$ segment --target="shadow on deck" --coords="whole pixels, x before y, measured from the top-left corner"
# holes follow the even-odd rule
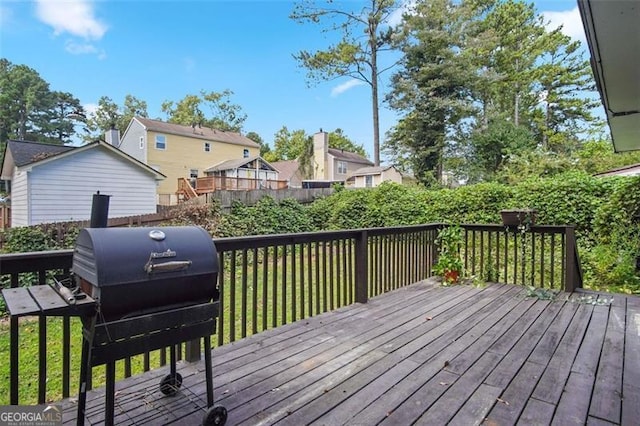
[[[228,410],[227,425],[283,424],[365,425],[446,424],[470,425],[485,422],[492,425],[521,424],[636,424],[640,416],[640,297],[585,292],[561,293],[552,301],[526,296],[527,290],[521,286],[494,284],[479,289],[469,286],[441,287],[430,279],[335,311],[273,329],[213,350],[214,401]],[[176,396],[163,397],[157,386],[168,367],[116,382],[116,424],[200,424],[206,404],[204,362],[178,365],[185,382]],[[101,424],[104,418],[104,388],[88,393],[88,424]],[[64,422],[75,423],[76,405],[73,399],[64,401]]]

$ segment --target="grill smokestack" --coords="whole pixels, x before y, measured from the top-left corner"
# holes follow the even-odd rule
[[[91,216],[90,221],[90,228],[106,228],[108,223],[109,199],[110,195],[101,195],[98,190],[97,193],[93,195],[92,204]]]

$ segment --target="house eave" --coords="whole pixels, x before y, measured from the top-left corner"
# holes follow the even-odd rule
[[[640,9],[637,2],[626,0],[577,0],[591,57],[591,65],[599,93],[604,106],[614,146],[616,152],[640,150],[640,24]]]

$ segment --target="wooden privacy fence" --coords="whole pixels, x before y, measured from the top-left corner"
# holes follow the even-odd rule
[[[436,236],[444,223],[412,226],[214,239],[219,257],[220,314],[217,333],[213,341],[220,345],[269,329],[358,302],[366,303],[369,298],[429,277],[437,257]],[[558,288],[570,291],[582,285],[573,226],[536,226],[524,234],[507,229],[500,225],[464,225],[464,241],[460,249],[467,275],[476,275],[485,280]],[[78,358],[81,341],[81,325],[77,319],[39,317],[37,323],[37,332],[19,336],[19,324],[17,318],[10,319],[10,404],[34,403],[37,395],[18,396],[19,380],[29,383],[21,389],[37,389],[38,403],[70,396],[70,387],[78,383]],[[71,267],[73,250],[0,255],[0,282],[4,287],[48,283],[50,274],[68,272]],[[127,377],[135,373],[167,364],[166,349],[118,361],[118,377]],[[200,358],[196,345],[181,345],[178,351],[179,357],[191,362]],[[19,356],[20,338],[38,345],[38,356]],[[61,342],[52,342],[47,329],[61,328]],[[46,387],[52,377],[61,377],[61,388]],[[18,375],[21,370],[31,369],[35,374]],[[104,367],[96,367],[94,377],[103,377],[99,370]],[[48,359],[62,361],[48,365]]]

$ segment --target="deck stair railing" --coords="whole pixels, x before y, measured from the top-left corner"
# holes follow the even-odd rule
[[[181,201],[186,201],[190,199],[198,197],[198,194],[191,184],[189,180],[185,178],[178,178],[178,189],[176,193]]]
[[[221,345],[267,330],[355,303],[365,303],[370,298],[431,276],[433,265],[437,258],[436,236],[445,223],[424,225],[215,239],[220,262],[221,313],[214,342]],[[516,232],[501,225],[464,225],[464,239],[460,252],[466,276],[478,279],[572,291],[582,285],[573,226],[535,226],[525,233]],[[40,403],[69,396],[78,381],[77,362],[73,362],[80,350],[80,325],[77,319],[40,317],[35,320],[10,318],[10,354],[0,353],[1,358],[11,358],[9,395],[0,395],[0,400],[11,404]],[[71,266],[73,250],[0,255],[0,281],[5,288],[48,283],[50,275],[68,272]],[[125,377],[167,364],[166,349],[117,362],[119,377]],[[193,346],[183,345],[178,352],[180,358],[190,361],[199,360],[200,354]],[[19,352],[20,342],[38,345],[37,358]],[[19,395],[19,389],[38,389],[30,395]],[[20,334],[21,325],[37,333]],[[21,376],[19,372],[33,369],[37,374]],[[53,334],[60,335],[61,342],[52,342]],[[101,374],[97,366],[93,377],[99,378]],[[48,383],[61,383],[54,390]],[[47,330],[62,330],[48,335]]]

